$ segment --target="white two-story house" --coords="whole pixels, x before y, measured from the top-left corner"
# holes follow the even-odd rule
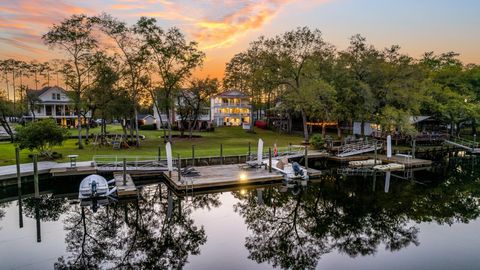
[[[30,121],[34,119],[44,119],[48,118],[55,119],[58,124],[66,127],[71,126],[73,127],[77,125],[78,121],[77,115],[75,113],[72,102],[67,93],[67,91],[60,87],[56,86],[43,87],[41,90],[28,90],[27,94],[29,98],[34,100],[29,102],[28,114],[23,117],[26,121]],[[87,119],[91,118],[90,111],[86,115]],[[85,119],[82,118],[82,123],[85,123]]]
[[[211,113],[212,121],[218,126],[239,126],[243,124],[251,124],[250,113],[251,108],[250,101],[250,97],[244,93],[240,91],[236,90],[228,90],[212,97],[211,98]]]

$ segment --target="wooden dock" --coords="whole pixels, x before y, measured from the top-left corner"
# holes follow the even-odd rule
[[[132,177],[128,174],[126,174],[125,184],[124,185],[123,173],[114,173],[115,184],[117,188],[117,194],[119,198],[121,198],[137,196],[137,188],[133,181]]]
[[[178,190],[183,190],[187,189],[191,190],[198,189],[207,189],[220,188],[228,186],[234,186],[258,184],[263,183],[280,182],[285,178],[282,174],[276,171],[269,172],[265,167],[244,169],[237,164],[233,165],[223,165],[199,167],[195,167],[195,171],[199,174],[192,176],[183,176],[179,179],[177,171],[172,172],[171,175],[167,172],[164,173],[167,181],[172,187]],[[309,175],[312,179],[321,175],[321,171],[313,169],[308,169]]]
[[[79,175],[86,175],[95,174],[97,173],[97,169],[93,167],[89,166],[78,166],[74,167],[64,167],[52,168],[49,173],[53,176],[60,176]]]
[[[400,156],[394,155],[393,154],[391,158],[389,158],[388,159],[386,155],[377,155],[377,159],[380,159],[384,164],[387,163],[396,163],[405,165],[406,168],[430,167],[432,165],[432,161],[430,160],[421,159],[415,158],[408,158],[404,156]],[[370,158],[374,158],[376,156],[373,154],[371,154],[366,157]]]

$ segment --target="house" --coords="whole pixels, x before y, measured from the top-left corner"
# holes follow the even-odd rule
[[[236,90],[228,90],[212,97],[211,98],[210,110],[213,123],[219,126],[239,126],[243,124],[251,124],[250,113],[251,108],[250,101],[250,97],[244,93],[240,91]]]
[[[138,114],[137,117],[137,122],[139,126],[146,125],[151,125],[155,124],[155,117],[150,114]]]
[[[78,121],[77,115],[75,113],[72,102],[68,95],[67,91],[60,87],[56,86],[48,86],[38,90],[26,90],[30,100],[28,106],[28,114],[22,117],[26,121],[31,121],[34,119],[55,119],[58,124],[64,126],[68,127],[77,125]],[[89,119],[91,118],[91,114],[89,111],[85,116]],[[82,123],[85,123],[85,119],[82,118]]]
[[[201,109],[200,114],[197,119],[196,127],[193,129],[199,130],[203,130],[211,127],[212,122],[210,108],[206,107]],[[181,106],[185,100],[181,97],[175,99],[174,109],[170,113],[170,120],[172,124],[178,127],[182,126],[182,116],[178,113],[177,108]],[[167,125],[167,114],[163,113],[159,114],[155,103],[153,107],[154,115],[153,115],[157,129],[161,129],[163,127]],[[184,89],[180,91],[189,91]],[[184,119],[188,121],[193,119]]]

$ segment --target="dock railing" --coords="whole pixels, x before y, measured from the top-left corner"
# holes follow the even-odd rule
[[[118,155],[95,155],[91,164],[99,170],[104,170],[108,171],[115,170],[121,170],[123,167],[123,160],[126,159],[126,164],[127,170],[141,170],[139,169],[148,170],[160,170],[166,168],[166,160],[160,160],[158,156],[140,156]]]

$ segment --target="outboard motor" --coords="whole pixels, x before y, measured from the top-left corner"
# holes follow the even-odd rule
[[[299,175],[303,176],[304,174],[304,173],[300,166],[297,162],[293,162],[292,166],[295,176]]]
[[[95,181],[94,180],[91,184],[92,196],[95,197],[97,196],[97,182]]]

